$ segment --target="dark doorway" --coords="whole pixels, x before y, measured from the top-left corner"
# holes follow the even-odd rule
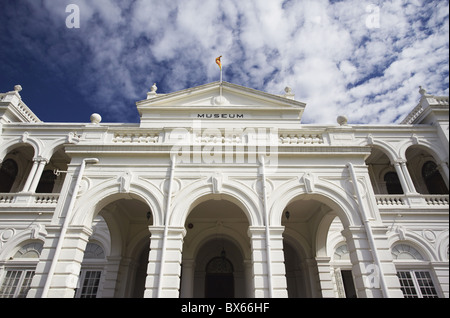
[[[429,193],[430,194],[442,194],[440,195],[448,194],[448,190],[444,181],[440,173],[436,164],[432,161],[428,161],[423,165],[422,170],[422,175]]]
[[[354,284],[352,272],[351,270],[342,270],[341,273],[343,281],[346,298],[357,298],[357,296]]]
[[[208,264],[206,269],[205,286],[205,298],[234,298],[234,286],[233,267],[230,261],[224,257],[216,257],[211,260]]]
[[[6,159],[1,165],[0,172],[0,193],[8,193],[11,191],[12,187],[14,184],[16,177],[18,173],[18,168],[17,164],[14,160],[10,159]]]

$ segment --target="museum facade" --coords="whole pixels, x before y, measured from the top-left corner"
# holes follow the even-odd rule
[[[306,105],[297,100],[289,87],[279,96],[225,82],[214,82],[173,93],[159,94],[154,84],[145,100],[136,102],[140,123],[106,124],[97,113],[84,123],[43,123],[26,105],[20,96],[21,86],[0,95],[0,298],[211,298],[352,298],[449,297],[449,97],[434,96],[421,89],[417,105],[400,124],[372,125],[349,123],[345,116],[339,116],[335,125],[302,124],[301,120]]]

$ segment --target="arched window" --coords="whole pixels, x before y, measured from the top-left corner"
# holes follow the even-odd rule
[[[52,193],[54,187],[56,176],[53,171],[49,170],[47,170],[43,172],[43,173],[36,190],[36,193]]]
[[[5,273],[0,286],[0,298],[25,298],[30,288],[31,282],[35,273],[35,269],[43,248],[43,244],[40,242],[32,242],[23,246],[6,262]]]
[[[423,165],[422,170],[422,176],[426,185],[429,194],[448,194],[448,190],[444,181],[438,169],[436,164],[432,161],[428,161]]]
[[[397,275],[405,298],[438,298],[439,296],[434,284],[431,271],[424,269],[424,263],[425,259],[421,253],[415,248],[407,244],[396,244],[391,250],[394,261],[399,261],[400,263],[396,264],[397,270]]]
[[[6,159],[1,165],[0,172],[0,193],[9,193],[11,190],[14,184],[16,177],[18,173],[18,168],[17,164],[14,160],[10,159]]]
[[[104,261],[106,261],[104,249],[99,245],[95,243],[89,242],[86,247],[82,267],[80,273],[77,287],[75,291],[75,298],[98,298],[101,285],[102,276],[104,265]]]
[[[404,194],[400,181],[396,172],[389,172],[385,174],[384,179],[386,186],[388,194]]]
[[[88,243],[86,247],[85,252],[84,258],[87,259],[103,259],[105,258],[105,254],[103,249],[100,245],[93,243]]]
[[[205,292],[205,298],[234,298],[234,281],[233,272],[234,272],[232,263],[227,259],[224,250],[222,256],[213,258],[206,267]]]
[[[423,256],[421,254],[418,250],[411,246],[406,244],[398,244],[393,247],[391,251],[392,255],[395,260],[400,260],[402,259],[407,260],[405,259],[412,260],[424,260]]]

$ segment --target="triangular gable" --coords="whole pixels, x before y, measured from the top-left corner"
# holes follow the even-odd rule
[[[141,119],[141,126],[153,126],[158,125],[158,121],[164,121],[165,126],[171,126],[170,121],[179,122],[184,120],[199,119],[208,119],[225,120],[229,123],[233,119],[250,119],[254,122],[261,118],[266,122],[271,119],[275,122],[281,120],[286,121],[287,119],[294,120],[297,125],[300,121],[306,105],[291,98],[283,96],[275,95],[233,84],[226,82],[215,82],[167,94],[160,95],[155,92],[152,93],[147,100],[140,101],[136,103]],[[238,115],[244,115],[239,117],[227,115]]]

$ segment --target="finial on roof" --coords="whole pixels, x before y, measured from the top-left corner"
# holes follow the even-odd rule
[[[90,119],[92,124],[96,125],[100,123],[102,120],[102,119],[101,115],[100,115],[96,113],[95,113],[91,115]]]
[[[338,116],[337,121],[340,126],[343,126],[348,124],[348,118],[345,116]]]
[[[285,91],[284,97],[289,99],[293,99],[295,98],[295,94],[293,93],[292,88],[288,87],[287,88],[286,86]]]
[[[423,96],[428,92],[421,86],[419,86],[420,90],[419,88],[419,93]]]
[[[21,90],[22,92],[22,86],[20,85],[15,85],[14,87],[14,91],[18,92],[18,94]]]
[[[157,92],[158,88],[156,84],[157,83],[154,83],[150,90],[151,91],[147,93],[147,99],[149,99],[153,98],[157,96]]]

